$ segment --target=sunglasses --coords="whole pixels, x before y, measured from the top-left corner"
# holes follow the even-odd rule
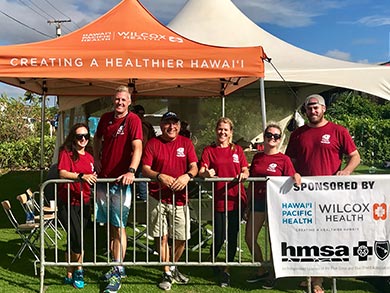
[[[88,133],[84,133],[86,134],[76,134],[75,137],[78,141],[80,141],[84,138],[86,139],[84,140],[89,140],[90,138],[90,134]]]
[[[279,140],[281,138],[281,134],[274,134],[270,132],[266,132],[265,135],[265,137],[271,139],[269,138],[274,138],[274,140]]]

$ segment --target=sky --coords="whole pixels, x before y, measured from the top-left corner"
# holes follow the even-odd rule
[[[389,0],[231,0],[247,17],[273,35],[293,45],[314,53],[342,60],[365,63],[382,63],[390,60],[390,5]],[[72,20],[62,24],[61,31],[63,35],[75,30],[96,19],[115,6],[121,0],[95,0],[91,1],[69,0],[0,0],[0,45],[4,45],[35,42],[56,37],[56,29],[54,24],[49,24],[48,20]],[[187,0],[139,0],[161,23],[167,24],[177,15]],[[18,96],[23,95],[24,91],[0,83],[0,93],[5,93],[9,96]]]

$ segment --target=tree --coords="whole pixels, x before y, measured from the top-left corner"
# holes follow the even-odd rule
[[[35,168],[39,167],[39,163],[41,124],[41,117],[40,97],[27,93],[25,97],[11,98],[5,94],[0,95],[0,153],[0,168]],[[46,165],[49,165],[53,152],[55,139],[45,138],[47,140],[46,147],[46,153],[47,161]],[[50,113],[57,109],[48,109],[45,113]],[[48,131],[45,126],[45,134]]]
[[[348,92],[346,92],[337,97],[336,101],[329,106],[327,112],[327,117],[332,121],[341,124],[348,128],[355,141],[361,155],[362,163],[369,165],[374,165],[381,166],[386,161],[390,161],[390,101],[381,101],[377,102],[375,99]]]

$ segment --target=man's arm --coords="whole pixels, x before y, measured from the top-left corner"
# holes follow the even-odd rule
[[[189,166],[188,171],[184,174],[178,177],[169,187],[174,190],[176,191],[183,190],[187,185],[191,178],[196,176],[198,172],[197,162],[193,162],[189,164]]]
[[[165,174],[152,170],[151,166],[143,164],[142,167],[142,173],[144,177],[147,177],[151,179],[154,179],[162,184],[162,185],[170,187],[175,181],[175,178],[169,175]]]
[[[344,169],[337,172],[336,175],[350,175],[360,163],[360,155],[358,151],[359,150],[356,150],[354,151],[348,155],[348,160],[347,164]]]
[[[101,162],[101,155],[102,141],[102,137],[98,137],[96,134],[94,137],[93,143],[93,147],[94,163],[95,169],[97,173],[100,173],[102,167]]]
[[[117,178],[118,181],[122,180],[123,185],[128,185],[133,183],[135,178],[135,170],[137,170],[139,164],[141,159],[142,153],[142,148],[143,148],[141,139],[137,139],[132,141],[132,147],[133,153],[131,161],[129,166],[128,167],[128,171]]]

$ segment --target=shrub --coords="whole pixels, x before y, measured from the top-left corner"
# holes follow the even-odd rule
[[[31,169],[36,170],[40,168],[40,137],[29,137],[24,140],[21,140],[9,142],[5,142],[0,144],[0,169]],[[50,167],[54,151],[55,143],[56,138],[47,136],[44,140],[44,145],[45,149],[44,156],[44,162],[43,167],[47,168]]]

